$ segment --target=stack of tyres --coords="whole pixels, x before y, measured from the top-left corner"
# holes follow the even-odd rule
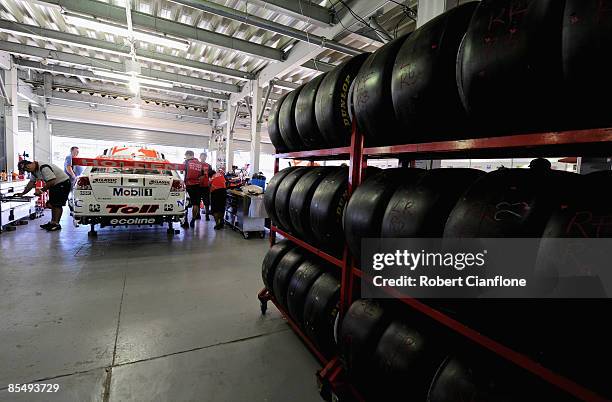
[[[536,353],[545,366],[550,367],[608,398],[612,397],[608,376],[599,369],[601,362],[612,360],[612,348],[609,341],[612,336],[610,327],[601,317],[607,316],[612,309],[612,303],[603,290],[606,277],[596,278],[579,275],[589,268],[590,259],[572,258],[572,250],[586,246],[593,258],[607,265],[612,235],[612,197],[609,190],[612,185],[612,171],[600,171],[583,176],[575,197],[552,215],[545,227],[538,257],[538,269],[551,278],[556,278],[557,282],[549,295],[554,300],[543,300],[533,306],[528,327],[532,343],[537,345]],[[567,299],[578,285],[588,290],[592,299]],[[571,339],[580,348],[568,348],[563,339]],[[571,276],[567,272],[575,272]]]
[[[580,175],[560,171],[532,168],[530,169],[503,169],[489,173],[476,180],[454,207],[448,218],[443,237],[454,238],[540,238],[552,214],[573,199],[581,179]],[[541,320],[532,314],[537,303],[530,299],[499,299],[489,299],[485,302],[479,299],[466,299],[455,301],[448,307],[462,322],[492,336],[503,343],[528,351],[533,338],[530,331],[520,331],[521,327],[532,320]],[[536,261],[538,249],[531,248],[520,251],[527,261]],[[483,315],[489,318],[482,321]]]
[[[296,126],[295,115],[297,99],[303,86],[301,86],[291,92],[284,98],[282,103],[280,106],[278,114],[278,124],[280,133],[284,143],[290,151],[297,151],[306,149],[305,145],[302,141]]]
[[[338,317],[340,296],[340,282],[332,272],[324,272],[313,283],[304,300],[303,321],[304,328],[307,336],[312,339],[323,355],[330,357],[334,355],[337,348],[334,334],[335,330],[336,321]]]
[[[467,116],[459,95],[456,78],[456,63],[458,49],[467,29],[478,2],[469,2],[452,9],[435,18],[419,28],[404,42],[395,59],[390,86],[395,114],[399,123],[397,132],[401,133],[401,143],[440,141],[463,138],[467,135]]]
[[[270,140],[278,153],[286,152],[290,151],[287,145],[284,141],[281,134],[279,126],[279,110],[283,102],[287,95],[287,94],[282,96],[279,100],[274,103],[270,111],[268,121],[268,132]]]
[[[320,247],[324,250],[334,255],[339,256],[343,250],[343,242],[337,240],[344,238],[342,227],[342,218],[345,206],[348,200],[348,168],[342,167],[328,174],[318,185],[312,197],[310,208],[310,224],[315,240],[314,244]]]
[[[368,177],[354,192],[346,206],[343,221],[344,232],[348,246],[354,258],[359,261],[361,257],[361,240],[367,238],[380,238],[385,211],[390,200],[394,193],[401,184],[410,183],[415,183],[421,178],[425,171],[420,169],[401,168],[383,170]]]
[[[317,92],[315,102],[315,115],[318,128],[325,139],[328,147],[340,147],[349,145],[352,128],[352,122],[349,111],[349,91],[354,80],[361,66],[369,55],[364,53],[353,57],[337,66],[325,76],[320,85]]]
[[[265,287],[269,290],[273,292],[273,282],[276,268],[280,260],[290,251],[297,247],[288,240],[284,240],[277,243],[269,249],[262,263],[262,277]]]
[[[541,236],[552,213],[565,203],[570,200],[580,180],[580,176],[572,173],[550,170],[522,169],[502,169],[487,174],[476,181],[459,201],[450,214],[445,226],[444,237],[466,238],[528,237],[537,238]]]
[[[313,284],[324,271],[324,267],[313,259],[308,259],[300,265],[293,275],[289,283],[287,294],[287,304],[288,312],[296,322],[303,326],[304,302],[309,291]]]
[[[340,256],[343,250],[343,240],[342,220],[344,209],[348,199],[348,167],[291,167],[278,172],[270,181],[264,195],[264,203],[269,216],[275,225],[312,245],[320,248],[330,254]],[[367,168],[366,177],[380,170],[376,168]]]
[[[565,0],[565,11],[563,19],[562,46],[564,86],[567,111],[566,116],[571,116],[570,125],[578,128],[609,127],[612,123],[608,103],[600,100],[607,98],[612,91],[612,59],[609,54],[612,44],[612,3],[608,0]]]
[[[486,173],[478,170],[456,168],[458,169],[436,169],[428,171],[417,183],[402,183],[392,196],[384,215],[381,233],[382,238],[431,238],[442,237],[447,218],[459,199],[472,184]]]
[[[271,220],[274,225],[279,226],[279,221],[276,212],[275,203],[277,191],[279,186],[285,177],[290,173],[297,169],[297,167],[290,167],[282,170],[273,176],[268,185],[264,193],[264,205],[267,213]]]
[[[504,0],[488,0],[480,2],[471,21],[459,52],[457,66],[457,81],[464,104],[473,123],[479,126],[480,135],[493,136],[507,133],[549,130],[563,124],[560,120],[562,79],[561,56],[561,30],[564,2],[559,0],[534,0],[526,1]]]
[[[315,236],[310,224],[310,210],[313,197],[320,183],[330,174],[338,170],[332,167],[313,167],[297,181],[293,189],[290,197],[289,206],[289,215],[296,235],[305,241],[311,244],[315,244]]]
[[[355,80],[353,94],[353,104],[357,125],[366,138],[366,145],[371,146],[407,143],[403,130],[398,130],[398,126],[393,109],[391,98],[391,79],[393,64],[398,51],[408,36],[402,36],[386,44],[369,56],[362,66]]]
[[[272,294],[274,298],[304,331],[325,357],[332,357],[336,352],[335,329],[338,315],[340,295],[340,283],[334,272],[335,267],[331,267],[311,254],[287,241],[281,241],[269,249],[262,265],[262,276],[265,286]]]
[[[301,140],[307,149],[321,149],[326,147],[326,142],[316,122],[315,109],[315,102],[317,93],[321,83],[327,74],[324,73],[314,78],[303,87],[298,97],[295,110],[295,121],[297,130]]]
[[[300,266],[305,260],[307,256],[305,251],[299,248],[294,248],[285,253],[285,254],[278,262],[274,270],[273,285],[272,283],[273,294],[278,303],[286,310],[287,308],[287,292],[290,281],[293,275]]]
[[[421,324],[412,322],[387,305],[369,300],[359,299],[352,304],[341,323],[338,342],[340,357],[348,375],[367,400],[399,401],[404,400],[424,401],[433,378],[445,355],[442,347],[430,336],[415,327]]]
[[[295,233],[289,212],[289,204],[293,189],[301,178],[311,170],[307,167],[297,167],[285,176],[280,183],[276,192],[274,204],[275,214],[280,227],[284,230],[290,233]]]
[[[343,365],[350,378],[356,383],[367,381],[371,374],[373,356],[380,338],[392,319],[380,303],[370,300],[360,299],[354,301],[344,316],[341,323],[338,336],[339,350]]]

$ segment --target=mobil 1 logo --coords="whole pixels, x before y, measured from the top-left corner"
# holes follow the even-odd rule
[[[153,194],[153,188],[133,187],[113,187],[113,196],[122,197],[151,197]]]

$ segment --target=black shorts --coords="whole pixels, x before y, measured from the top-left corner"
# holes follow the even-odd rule
[[[200,187],[201,194],[201,198],[205,206],[210,206],[210,187]]]
[[[51,206],[58,207],[64,207],[69,196],[71,189],[71,184],[70,180],[65,180],[64,182],[57,184],[49,189],[49,198],[48,202]]]
[[[199,185],[195,185],[193,186],[187,186],[186,189],[190,199],[190,206],[195,206],[193,205],[199,206],[202,198],[202,194]]]
[[[225,211],[226,203],[226,189],[219,189],[211,192],[211,213],[222,213]]]

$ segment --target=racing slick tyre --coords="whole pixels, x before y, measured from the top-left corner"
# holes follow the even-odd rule
[[[303,86],[301,86],[291,92],[287,95],[279,109],[278,120],[279,128],[281,136],[289,151],[297,151],[306,149],[306,145],[302,141],[296,126],[295,116],[296,104],[298,96]]]
[[[325,76],[320,85],[316,95],[315,106],[315,111],[316,121],[320,131],[325,139],[328,146],[333,147],[340,147],[349,145],[352,128],[352,122],[350,117],[348,104],[349,98],[349,91],[354,80],[361,66],[369,55],[365,53],[353,57],[337,66]]]
[[[315,101],[318,90],[322,81],[326,77],[326,72],[314,78],[304,85],[297,99],[295,111],[295,122],[298,133],[307,150],[320,149],[327,147],[325,139],[321,133],[316,122],[315,111]]]

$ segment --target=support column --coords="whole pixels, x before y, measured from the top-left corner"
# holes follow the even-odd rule
[[[252,89],[252,108],[250,116],[251,120],[251,142],[250,146],[251,172],[254,174],[259,172],[261,147],[261,123],[257,120],[262,107],[262,96],[263,92],[257,80],[251,81]]]
[[[448,10],[455,7],[459,4],[459,0],[428,0],[426,1],[419,1],[417,10],[417,28],[423,25],[432,19],[443,13]]]
[[[15,148],[18,129],[18,80],[17,69],[14,63],[12,63],[11,69],[4,71],[4,82],[6,91],[6,95],[8,99],[4,101],[3,113],[4,113],[4,143],[6,158],[6,168],[7,172],[16,171],[18,159],[17,156],[18,151]]]
[[[226,141],[226,147],[225,162],[227,167],[226,171],[230,171],[233,165],[234,148],[233,145],[233,126],[234,116],[238,110],[238,106],[232,106],[231,102],[227,102],[226,113],[225,137]]]
[[[52,157],[51,156],[52,149],[51,138],[51,126],[46,114],[46,106],[50,99],[52,92],[52,75],[46,72],[43,77],[44,81],[44,103],[42,108],[37,107],[33,108],[34,116],[34,124],[33,128],[34,140],[34,153],[33,158],[38,161],[45,162],[51,162]]]
[[[47,163],[51,161],[51,128],[45,112],[41,110],[42,111],[35,112],[33,131],[34,137],[34,153],[33,158],[38,161]]]

